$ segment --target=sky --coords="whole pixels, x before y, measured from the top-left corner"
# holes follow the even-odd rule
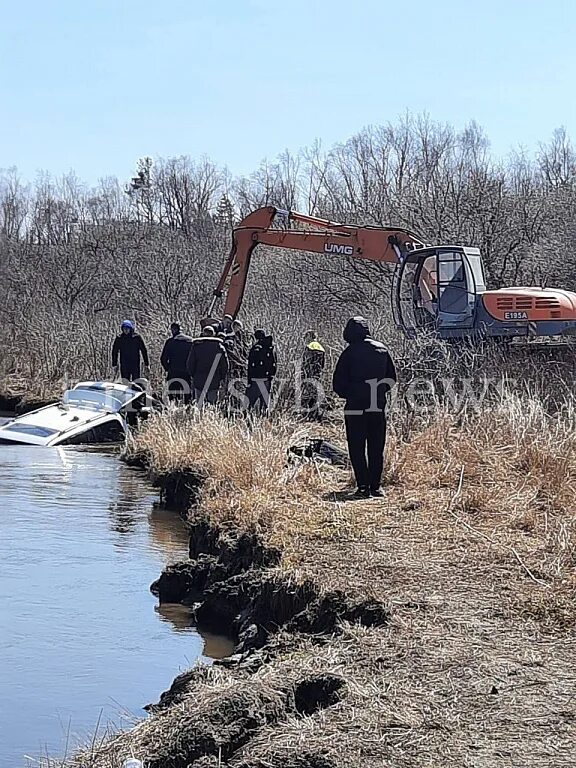
[[[25,179],[32,180],[40,169],[57,176],[72,170],[89,184],[111,174],[127,180],[139,157],[206,156],[237,174],[246,174],[286,149],[294,151],[319,139],[325,147],[345,140],[366,125],[387,123],[410,111],[461,127],[475,119],[485,130],[497,156],[519,147],[533,151],[561,125],[576,139],[575,56],[576,4],[571,0],[483,0],[474,4],[459,0],[289,0],[285,3],[261,0],[0,0],[0,168],[16,167]]]

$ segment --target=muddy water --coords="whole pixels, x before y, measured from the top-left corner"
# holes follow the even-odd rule
[[[231,647],[215,638],[201,638],[192,627],[188,611],[175,605],[158,607],[148,588],[166,562],[186,556],[188,534],[177,515],[152,508],[156,496],[138,473],[122,465],[116,456],[70,449],[50,449],[0,446],[0,767],[17,768],[35,764],[24,756],[38,758],[41,754],[59,757],[109,724],[122,727],[145,714],[140,707],[155,700],[177,673],[193,664],[202,654],[225,655]]]

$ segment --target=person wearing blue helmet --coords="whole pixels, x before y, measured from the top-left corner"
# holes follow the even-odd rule
[[[139,379],[141,375],[141,359],[147,369],[149,366],[149,358],[145,343],[141,336],[135,332],[135,325],[133,321],[129,320],[124,320],[121,325],[121,333],[115,338],[112,349],[112,365],[116,376],[119,368],[122,379],[128,381],[135,381]]]

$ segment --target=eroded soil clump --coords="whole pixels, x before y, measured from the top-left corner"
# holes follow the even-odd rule
[[[202,513],[193,513],[189,517],[191,529],[190,560],[169,566],[151,588],[161,602],[180,602],[194,607],[197,625],[205,630],[234,637],[237,642],[237,652],[245,654],[265,646],[270,635],[285,627],[292,632],[326,635],[336,634],[341,623],[347,621],[373,626],[385,624],[390,616],[385,607],[373,600],[352,600],[341,591],[324,592],[313,580],[295,580],[280,567],[281,553],[278,549],[265,546],[255,532],[224,533],[215,526],[211,526]]]

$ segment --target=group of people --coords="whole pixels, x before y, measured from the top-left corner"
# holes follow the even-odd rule
[[[199,338],[193,338],[182,333],[178,323],[171,326],[172,337],[166,341],[160,359],[167,376],[168,396],[172,399],[182,400],[186,405],[193,400],[201,407],[204,403],[215,404],[228,383],[248,379],[245,394],[248,409],[268,407],[272,381],[277,372],[277,360],[272,336],[259,329],[254,332],[254,339],[251,346],[240,322],[226,315],[219,323],[204,322]]]
[[[188,404],[193,401],[201,408],[205,403],[216,404],[226,382],[233,388],[240,378],[248,382],[243,395],[247,410],[256,409],[265,411],[269,408],[272,384],[277,372],[277,358],[272,335],[260,329],[255,331],[250,344],[241,322],[227,315],[220,321],[204,321],[199,336],[195,338],[184,333],[178,323],[173,323],[159,359],[167,377],[168,396]],[[372,339],[367,322],[361,316],[348,320],[343,335],[347,346],[340,355],[333,373],[332,386],[335,393],[346,401],[344,414],[349,455],[358,487],[356,493],[358,497],[382,496],[381,483],[386,432],[386,413],[387,395],[396,382],[396,370],[390,355],[382,343]],[[321,406],[321,380],[326,362],[325,351],[313,330],[306,332],[301,362],[302,406],[311,418],[319,418]],[[149,358],[145,343],[130,320],[125,320],[113,345],[111,363],[124,380],[135,381],[140,378],[142,364],[149,369]]]
[[[160,358],[160,362],[166,374],[168,398],[188,404],[194,402],[201,407],[204,403],[215,404],[227,383],[247,378],[247,387],[244,393],[248,408],[268,409],[272,384],[277,371],[277,359],[272,336],[260,328],[253,333],[253,344],[249,343],[241,322],[227,315],[220,321],[204,321],[199,337],[193,337],[182,332],[180,324],[175,322],[170,325],[170,336],[164,344]],[[112,362],[115,374],[130,382],[140,380],[143,366],[146,374],[149,369],[149,355],[143,339],[136,331],[133,321],[125,320],[121,326],[121,333],[114,341],[112,352]]]

